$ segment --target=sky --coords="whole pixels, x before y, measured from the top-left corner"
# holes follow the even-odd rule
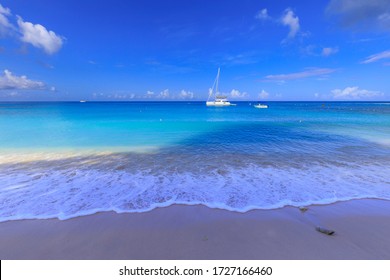
[[[390,101],[390,0],[297,0],[291,1],[277,0],[187,0],[76,0],[0,0],[0,101],[75,101],[79,100],[98,101],[175,101],[206,100],[220,66],[220,92],[227,95],[229,100],[294,101]]]

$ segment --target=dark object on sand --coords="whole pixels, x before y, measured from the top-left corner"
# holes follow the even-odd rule
[[[332,230],[331,230],[321,227],[317,226],[316,229],[317,231],[327,235],[332,235],[336,232]]]
[[[306,207],[299,207],[299,210],[303,213],[307,211],[309,209]]]

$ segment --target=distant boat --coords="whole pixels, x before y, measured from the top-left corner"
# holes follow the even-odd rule
[[[87,101],[85,100],[80,100],[80,103],[85,103]]]
[[[227,100],[227,96],[225,96],[219,95],[218,87],[219,83],[220,69],[219,67],[218,70],[217,76],[214,82],[213,86],[210,90],[208,99],[206,103],[206,106],[234,106],[237,104],[232,104]],[[213,99],[214,97],[214,101],[210,101],[210,99]],[[215,93],[214,90],[214,86],[215,88]]]
[[[268,108],[268,105],[264,104],[262,104],[258,103],[260,104],[255,104],[254,107],[260,109],[264,109]]]

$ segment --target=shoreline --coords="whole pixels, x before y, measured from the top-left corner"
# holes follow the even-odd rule
[[[390,199],[383,198],[369,197],[364,197],[360,198],[356,198],[341,200],[334,201],[330,202],[305,204],[299,205],[291,205],[289,204],[273,208],[261,208],[251,207],[246,210],[241,210],[229,209],[221,207],[206,205],[208,204],[198,203],[189,204],[179,202],[170,204],[157,206],[149,209],[145,209],[138,211],[128,211],[106,210],[101,210],[93,211],[86,213],[79,213],[73,216],[68,216],[65,218],[61,218],[57,216],[49,217],[32,217],[3,220],[0,219],[0,224],[8,222],[28,221],[41,220],[51,220],[66,221],[95,215],[99,215],[107,213],[122,215],[125,214],[139,214],[152,212],[161,209],[165,209],[171,207],[204,207],[211,210],[225,211],[240,214],[244,214],[248,213],[252,211],[271,211],[280,210],[286,208],[294,208],[298,210],[302,208],[318,207],[336,205],[334,204],[344,203],[352,201],[357,201],[372,200],[376,201],[390,202]]]
[[[40,219],[5,221],[0,223],[0,259],[390,259],[390,201],[379,199],[358,199],[322,205],[307,205],[307,211],[301,211],[298,207],[288,206],[276,209],[250,210],[244,213],[212,208],[200,205],[173,205],[139,213],[127,213],[103,212],[64,220],[52,219]],[[314,229],[318,226],[336,231],[333,236],[322,234]]]

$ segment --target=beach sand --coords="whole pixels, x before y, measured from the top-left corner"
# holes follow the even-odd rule
[[[272,210],[255,210],[244,213],[239,213],[199,206],[175,205],[143,213],[134,213],[118,214],[111,211],[62,221],[56,219],[8,221],[0,223],[0,259],[7,259],[390,259],[390,201],[371,199],[364,199],[336,203],[322,206],[318,205],[309,206],[306,212],[294,207],[288,207]],[[322,226],[336,231],[332,237],[315,230],[316,226]]]

